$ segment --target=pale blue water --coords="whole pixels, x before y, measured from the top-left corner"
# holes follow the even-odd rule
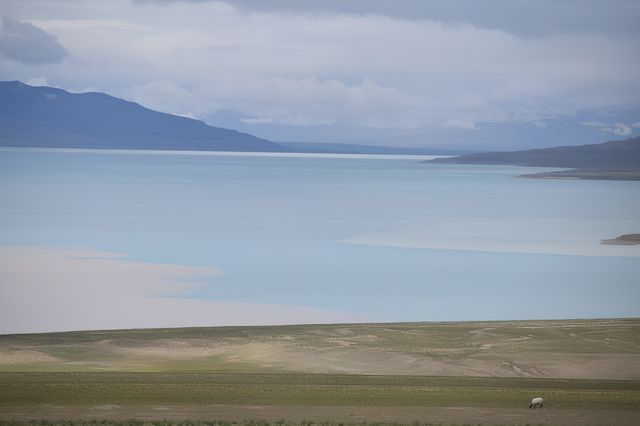
[[[640,316],[640,254],[637,247],[602,247],[598,240],[640,231],[640,182],[630,182],[521,179],[513,176],[538,171],[532,168],[420,164],[416,159],[315,158],[190,155],[174,154],[0,149],[0,245],[80,246],[123,253],[144,261],[218,267],[226,273],[189,296],[225,301],[303,305],[358,313],[378,321],[399,321]]]

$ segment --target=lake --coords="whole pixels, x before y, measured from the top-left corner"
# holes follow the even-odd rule
[[[614,317],[640,317],[640,246],[601,245],[600,240],[640,231],[640,186],[639,182],[529,179],[517,176],[551,169],[493,166],[425,164],[420,157],[192,153],[182,152],[0,149],[0,245],[5,249],[4,262],[0,258],[0,285],[5,331],[40,331],[77,328],[361,321],[422,321]],[[98,285],[92,277],[109,275],[110,268],[119,272],[111,281],[100,281],[99,288],[114,288],[85,306],[88,313],[81,318],[71,314],[58,324],[53,319],[64,306],[81,308],[94,293],[78,290]],[[120,322],[107,317],[91,322],[91,316],[107,304],[124,307]],[[126,290],[138,282],[163,281],[163,287],[141,287],[135,294],[141,315],[137,315]],[[167,316],[145,308],[162,300]],[[75,259],[85,273],[79,278],[70,259]],[[146,264],[133,274],[129,268]],[[188,313],[197,311],[197,316],[189,320]],[[43,307],[51,297],[50,311]]]

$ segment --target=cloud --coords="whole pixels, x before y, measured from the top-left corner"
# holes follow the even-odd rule
[[[322,120],[299,116],[283,116],[278,118],[263,117],[251,118],[245,118],[241,119],[241,122],[251,125],[268,124],[282,124],[290,126],[302,127],[317,126],[334,124],[330,121]]]
[[[130,91],[128,97],[137,102],[151,109],[162,111],[169,111],[175,114],[190,117],[197,108],[199,101],[189,90],[182,88],[172,81],[154,81],[134,86]]]
[[[69,51],[70,60],[37,70],[50,83],[74,91],[90,87],[166,112],[193,117],[221,126],[241,128],[275,140],[307,137],[302,131],[339,135],[351,132],[346,138],[362,140],[380,134],[379,129],[395,129],[388,138],[411,133],[427,141],[429,134],[444,141],[449,128],[486,128],[485,124],[528,124],[527,131],[536,131],[539,124],[574,117],[587,108],[604,109],[612,105],[640,105],[640,81],[636,75],[640,65],[638,30],[604,32],[567,26],[566,31],[544,31],[534,38],[512,30],[507,18],[491,25],[492,14],[472,5],[473,14],[441,2],[422,7],[420,2],[402,2],[401,6],[380,2],[310,2],[145,1],[134,4],[127,0],[79,2],[72,8],[46,0],[35,0],[37,7],[28,7],[23,2],[9,0],[5,10],[56,36]],[[595,13],[580,11],[571,2],[543,2],[542,7],[528,1],[507,6],[515,20],[524,21],[516,12],[526,10],[554,19],[555,15],[597,18]],[[0,59],[1,78],[25,80],[34,76],[33,70],[21,63]],[[636,12],[620,2],[599,8],[602,21],[616,15],[603,28]],[[626,123],[627,116],[608,120]],[[611,126],[612,131],[625,132],[624,128]],[[550,125],[547,134],[559,127]]]
[[[612,124],[608,124],[603,122],[595,121],[584,121],[580,124],[590,127],[594,127],[603,132],[608,133],[614,134],[620,136],[627,136],[633,133],[632,127],[640,127],[636,125],[640,123],[635,123],[631,125],[628,125],[624,123],[618,122]]]
[[[614,123],[613,127],[612,129],[614,134],[622,136],[626,136],[631,134],[633,132],[632,131],[631,127],[623,123]]]
[[[203,95],[215,102],[222,108],[235,110],[248,116],[247,122],[266,122],[299,126],[311,126],[348,123],[373,127],[388,127],[392,126],[411,127],[416,124],[412,115],[412,108],[419,101],[404,93],[398,88],[380,85],[373,78],[349,85],[339,80],[322,80],[314,77],[306,78],[280,78],[249,77],[251,78],[234,78],[226,80],[221,84],[208,84],[199,88]]]
[[[476,127],[474,122],[472,121],[463,120],[455,119],[448,119],[450,120],[446,120],[443,124],[444,127],[458,128],[465,129],[475,129]]]
[[[393,2],[386,0],[334,0],[312,1],[288,0],[235,0],[226,2],[250,13],[327,14],[379,15],[408,20],[435,20],[447,23],[466,23],[482,28],[498,29],[528,37],[540,37],[553,34],[581,31],[593,31],[607,33],[634,31],[640,18],[640,6],[632,0],[614,0],[604,3],[598,0],[583,0],[579,2],[552,0],[520,0],[516,2],[500,0],[458,0],[454,2],[447,0],[403,0],[399,2]],[[207,0],[133,0],[140,5],[153,3],[166,4],[182,1],[201,2]]]
[[[61,62],[68,53],[56,37],[46,32],[32,24],[27,22],[21,22],[8,17],[0,17],[0,52],[7,58],[27,64],[37,64]]]
[[[462,24],[450,25],[430,21],[412,22],[377,16],[312,16],[255,14],[247,16],[230,9],[216,9],[211,19],[218,22],[212,29],[199,28],[197,21],[189,31],[168,28],[159,33],[148,33],[133,44],[139,51],[136,60],[147,57],[154,63],[160,62],[167,79],[199,99],[193,115],[204,119],[220,110],[232,110],[240,114],[244,123],[306,126],[347,124],[366,127],[410,127],[437,126],[455,116],[464,116],[466,123],[491,122],[533,122],[575,113],[577,109],[600,104],[604,93],[609,93],[607,103],[617,103],[619,97],[633,97],[629,91],[620,92],[613,86],[625,81],[633,86],[637,80],[624,68],[614,64],[629,61],[629,56],[623,57],[624,43],[614,48],[605,47],[602,40],[590,36],[537,40],[521,40],[505,32],[485,30]],[[164,5],[180,14],[197,7],[207,14],[207,4],[192,5]],[[181,96],[173,104],[168,97],[163,109],[182,114]],[[589,42],[595,49],[587,54],[578,47]],[[621,59],[603,58],[594,64],[594,56],[617,56]],[[607,80],[618,73],[620,78]],[[163,59],[177,58],[169,63]],[[144,102],[140,95],[133,98]]]
[[[27,84],[33,86],[49,86],[49,84],[46,78],[42,77],[37,77],[35,78],[30,78],[24,81]]]
[[[580,123],[586,126],[600,128],[606,127],[608,126],[607,123],[596,121],[584,121]]]
[[[337,80],[320,80],[316,78],[267,78],[259,76],[212,78],[205,84],[188,89],[169,81],[155,81],[136,86],[125,96],[148,107],[183,115],[199,116],[206,119],[207,114],[222,110],[232,110],[243,115],[241,121],[249,125],[270,124],[280,124],[301,127],[348,123],[374,127],[388,127],[392,126],[413,127],[420,123],[408,106],[421,102],[396,88],[382,86],[372,79],[349,85]]]
[[[206,285],[209,280],[223,273],[216,268],[150,263],[130,260],[120,254],[84,249],[73,249],[38,247],[0,247],[0,333],[45,332],[71,330],[236,325],[349,322],[365,321],[366,318],[347,313],[301,306],[227,302],[190,298],[189,291],[198,286]]]

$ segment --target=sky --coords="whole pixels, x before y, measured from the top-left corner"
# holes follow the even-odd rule
[[[417,146],[476,150],[521,148],[590,143],[640,136],[640,1],[540,0],[497,1],[347,0],[304,1],[284,0],[191,1],[151,0],[74,1],[64,0],[0,0],[0,79],[59,87],[73,92],[100,91],[140,103],[149,108],[202,120],[212,125],[241,130],[275,141],[358,143],[397,146]]]

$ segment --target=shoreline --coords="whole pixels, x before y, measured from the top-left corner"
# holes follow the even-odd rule
[[[578,169],[568,169],[570,170],[565,170],[550,172],[546,172],[518,175],[519,178],[538,179],[550,179],[573,180],[598,180],[621,181],[640,181],[640,170],[600,170]]]
[[[97,154],[127,154],[150,155],[170,155],[195,156],[240,157],[260,157],[293,158],[336,159],[368,159],[391,160],[408,160],[429,161],[435,159],[452,157],[445,155],[411,154],[369,154],[347,153],[328,153],[296,152],[286,151],[281,152],[263,151],[231,151],[197,150],[155,149],[131,149],[109,148],[83,148],[61,147],[17,147],[1,146],[0,152],[4,151],[15,152],[23,151],[32,152],[51,152]]]
[[[610,245],[630,246],[635,245],[640,245],[640,234],[625,234],[612,239],[605,239],[601,240],[601,244]]]

